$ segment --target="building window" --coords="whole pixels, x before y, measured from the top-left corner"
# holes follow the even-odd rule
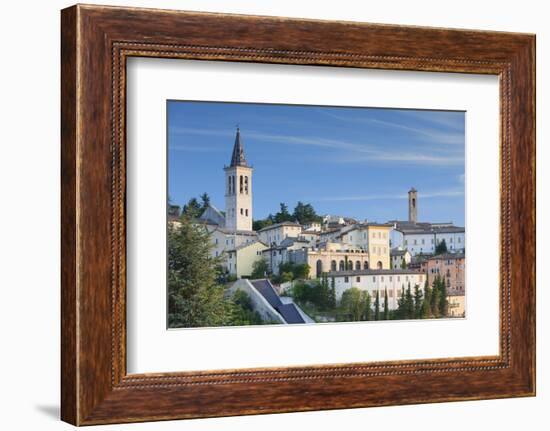
[[[344,277],[344,282],[347,283],[349,282],[349,277],[347,276]]]
[[[417,245],[417,241],[415,238],[414,243],[414,245]]]
[[[423,245],[425,244],[425,240],[423,238],[422,241],[421,241]]]
[[[345,264],[343,260],[342,259],[339,263],[339,271],[343,271],[347,268],[345,268]]]
[[[461,237],[458,237],[457,239],[459,244],[460,242],[461,244]]]
[[[240,174],[239,179],[240,187],[239,185],[240,194],[243,194],[244,185],[243,184],[243,176],[241,175]]]
[[[377,277],[373,276],[373,282],[376,282],[376,278]]]
[[[331,263],[331,271],[336,271],[337,269],[337,264],[335,260],[332,260]]]
[[[248,209],[245,209],[245,214],[248,218]]]
[[[240,214],[243,215],[243,211],[244,212],[242,207],[241,209],[240,207]]]
[[[246,194],[250,194],[249,193],[248,176],[243,177],[245,178],[244,180],[245,186],[245,190]]]
[[[405,240],[404,243],[406,245],[408,245],[408,240]]]
[[[389,281],[392,282],[392,276],[389,276]]]
[[[358,275],[356,278],[356,282],[360,283],[358,282],[360,282],[360,278]]]
[[[360,261],[356,261],[355,268],[357,271],[361,270],[361,263]]]
[[[364,269],[367,270],[369,269],[369,266],[368,261],[365,261],[363,267],[364,265]]]

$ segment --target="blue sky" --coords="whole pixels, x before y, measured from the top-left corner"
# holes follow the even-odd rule
[[[168,181],[169,195],[174,204],[183,205],[188,199],[208,192],[215,207],[224,210],[224,165],[229,165],[237,123],[240,127],[246,159],[254,167],[253,180],[254,218],[259,219],[278,211],[280,202],[286,202],[291,212],[297,201],[311,203],[319,214],[334,214],[381,222],[407,218],[407,192],[412,186],[418,190],[418,218],[422,221],[451,221],[458,225],[464,226],[465,112],[256,104],[168,101]]]

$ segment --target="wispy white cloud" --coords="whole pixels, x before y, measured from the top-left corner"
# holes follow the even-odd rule
[[[452,127],[455,131],[441,131],[429,126],[417,126],[413,127],[398,122],[382,120],[367,117],[347,116],[338,115],[326,110],[318,110],[328,116],[341,121],[348,122],[366,124],[376,124],[384,127],[402,130],[427,138],[432,142],[441,144],[464,145],[464,136],[461,130],[458,130],[456,126],[456,122],[454,122]],[[443,120],[437,124],[446,125],[452,122],[448,120]],[[425,115],[419,117],[421,119],[432,118]],[[400,113],[406,112],[408,111],[400,111]]]
[[[394,162],[408,164],[443,165],[456,165],[464,163],[463,154],[443,148],[436,151],[432,150],[428,151],[419,149],[415,152],[404,152],[398,148],[390,146],[376,145],[366,142],[352,142],[348,140],[332,139],[323,137],[299,136],[263,133],[247,130],[245,139],[279,144],[317,147],[327,150],[333,150],[328,154],[320,154],[321,159],[335,163]],[[224,138],[234,136],[234,131],[214,130],[199,128],[193,128],[173,127],[170,132],[176,134],[191,134]],[[195,151],[199,152],[214,151],[227,151],[225,139],[222,146],[216,147],[179,146],[181,151]]]

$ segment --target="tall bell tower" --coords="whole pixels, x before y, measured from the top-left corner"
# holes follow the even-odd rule
[[[409,190],[408,194],[409,198],[409,212],[408,210],[409,218],[409,223],[417,223],[417,204],[418,206],[417,197],[417,191],[414,187]]]
[[[230,230],[237,231],[237,230],[252,231],[252,176],[253,168],[247,164],[244,153],[244,148],[241,141],[240,132],[239,128],[237,127],[236,135],[230,165],[224,167],[225,175],[225,227]]]

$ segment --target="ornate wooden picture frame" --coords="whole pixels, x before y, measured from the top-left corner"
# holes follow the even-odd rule
[[[66,422],[81,425],[391,405],[526,396],[535,395],[535,39],[534,35],[340,22],[78,5],[62,11],[61,45],[62,51],[62,152],[62,310],[61,417]],[[500,355],[494,356],[237,370],[143,374],[126,374],[126,260],[125,256],[126,60],[132,56],[300,65],[326,65],[354,68],[491,74],[500,77],[500,151],[501,155],[500,238]]]

